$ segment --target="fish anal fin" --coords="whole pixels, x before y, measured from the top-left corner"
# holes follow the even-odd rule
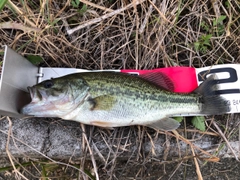
[[[89,99],[89,100],[92,105],[91,111],[92,110],[109,110],[115,105],[116,101],[117,100],[113,97],[115,96],[107,95],[103,95],[101,96],[97,96],[99,97]]]
[[[91,121],[91,125],[102,127],[106,128],[109,129],[107,128],[112,129],[112,125],[113,126],[110,122],[98,121]]]
[[[173,130],[178,128],[180,124],[179,122],[172,118],[167,117],[165,118],[150,124],[145,125],[151,128],[162,130],[169,131]]]
[[[138,76],[160,87],[166,90],[173,92],[175,88],[174,86],[174,82],[165,74],[161,72],[149,72],[151,73],[142,74]]]

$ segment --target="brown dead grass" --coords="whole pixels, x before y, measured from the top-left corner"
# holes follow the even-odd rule
[[[74,8],[71,4],[71,0],[64,0],[60,2],[43,0],[39,1],[18,1],[12,0],[12,5],[7,5],[0,13],[0,23],[9,23],[7,28],[0,28],[0,45],[7,45],[22,55],[35,54],[42,56],[45,61],[41,66],[62,67],[71,67],[87,69],[148,69],[172,66],[186,66],[201,67],[209,65],[228,63],[240,63],[240,6],[238,1],[213,1],[201,0],[197,1],[187,0],[178,1],[174,0],[167,1],[151,0],[142,1],[138,0],[129,1],[125,0],[114,1],[82,1],[78,8]],[[141,167],[131,178],[144,178],[151,177],[151,173],[146,174],[147,170],[145,166],[149,161],[158,162],[154,157],[154,147],[151,154],[145,155],[142,148],[143,141],[151,141],[153,148],[155,143],[154,138],[158,136],[158,132],[150,132],[143,127],[138,128],[130,128],[127,134],[122,127],[115,131],[97,129],[96,133],[84,138],[83,148],[88,155],[91,150],[89,144],[95,144],[92,140],[96,135],[109,146],[109,157],[103,157],[99,151],[100,163],[91,156],[91,161],[84,159],[80,162],[80,170],[87,169],[98,179],[121,179],[121,176],[128,172],[130,167],[136,166]],[[122,151],[128,151],[131,145],[129,141],[131,134],[136,134],[138,138],[138,156],[127,159],[125,165],[119,164],[118,157]],[[176,169],[168,172],[170,179],[186,159],[194,159],[197,170],[198,179],[201,179],[201,173],[193,146],[192,147],[193,156],[179,154],[180,159]],[[194,48],[194,43],[199,42],[203,35],[213,35],[204,51]],[[214,26],[213,22],[223,14],[227,18]],[[87,175],[79,171],[78,178],[88,179]],[[176,162],[166,155],[163,162]],[[181,141],[186,133],[180,131],[181,135],[176,141]],[[83,12],[78,12],[86,3],[88,8]],[[69,32],[74,28],[79,28],[74,33]],[[155,175],[159,178],[164,175]],[[199,132],[190,133],[194,135]],[[42,175],[40,170],[38,176]]]

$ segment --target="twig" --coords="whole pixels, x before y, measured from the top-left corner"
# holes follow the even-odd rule
[[[169,177],[168,180],[171,180],[173,176],[182,164],[183,160],[179,163],[178,163],[177,167],[175,169]]]
[[[165,143],[164,143],[166,148],[165,149],[163,153],[163,160],[166,161],[169,153],[170,147],[170,143],[168,135],[166,133],[165,137],[166,139]],[[166,170],[165,163],[163,166],[164,174],[166,174]]]
[[[41,24],[42,24],[44,19],[40,17],[42,17],[44,13],[44,8],[47,3],[47,1],[45,0],[43,0],[41,4],[40,11],[38,15],[38,17],[36,21],[37,26],[38,25],[41,18],[41,22],[39,26],[41,26]]]
[[[24,31],[26,33],[33,32],[31,31],[35,32],[39,32],[41,30],[40,28],[30,27],[24,25],[20,23],[12,22],[4,22],[0,23],[0,29],[16,29]]]
[[[216,128],[218,131],[220,135],[224,140],[229,148],[233,154],[236,160],[239,161],[238,157],[232,148],[229,142],[219,127],[214,120],[212,123]]]
[[[216,18],[217,20],[220,16],[221,15],[219,5],[219,0],[211,0],[212,6],[216,16]],[[221,22],[220,22],[221,24],[223,23]]]
[[[67,31],[68,35],[70,35],[74,33],[74,32],[91,25],[102,21],[108,18],[118,14],[121,12],[133,7],[135,5],[137,5],[145,1],[146,0],[137,0],[135,3],[135,1],[124,7],[109,13],[102,16],[98,18],[96,18],[86,22],[86,23],[80,25],[74,28]]]
[[[16,172],[18,174],[24,179],[28,180],[26,177],[17,170],[12,159],[11,154],[9,150],[9,146],[12,129],[12,123],[9,117],[7,117],[7,119],[9,123],[9,127],[7,140],[6,147],[6,152],[8,156],[12,166],[14,170],[14,172]]]
[[[148,137],[149,137],[150,142],[152,147],[151,150],[151,151],[154,157],[155,155],[156,157],[155,147],[154,143],[152,139],[152,138],[148,132],[146,132]]]
[[[83,131],[82,136],[83,134],[83,137],[85,140],[87,144],[87,146],[89,150],[90,155],[94,169],[95,174],[96,176],[96,180],[99,180],[99,177],[97,169],[96,162],[94,158],[94,156],[91,148],[86,135],[85,132],[85,125],[83,124],[81,124],[81,127]]]
[[[224,40],[223,43],[219,43],[218,41],[214,41],[218,44],[218,46],[222,48],[224,52],[231,58],[233,64],[235,59],[223,46],[223,45],[225,42]],[[222,53],[222,57],[224,55],[224,53]],[[219,61],[221,58],[221,57],[219,57]],[[224,38],[225,40],[228,38]]]
[[[158,12],[159,14],[163,19],[164,20],[169,23],[171,23],[165,16],[158,8],[159,7],[155,7],[157,6],[150,0],[148,0],[151,4]]]
[[[180,136],[176,130],[171,131],[176,135],[176,137],[180,139],[186,141],[184,142],[188,142],[189,146],[190,145],[194,160],[194,161],[196,168],[196,172],[198,176],[198,180],[203,180],[203,179],[199,166],[196,156],[194,149],[194,145],[188,141],[188,140],[181,136]]]
[[[13,10],[15,10],[18,14],[23,16],[25,21],[26,21],[26,23],[33,27],[36,27],[36,25],[26,17],[22,11],[10,0],[8,0],[7,3],[9,6],[13,8]]]
[[[104,157],[101,153],[93,141],[92,143],[93,147],[96,152],[101,160],[106,164],[107,163]]]
[[[191,141],[185,138],[180,135],[179,134],[176,130],[171,131],[174,133],[171,133],[167,131],[157,131],[161,134],[167,134],[174,137],[179,139],[183,141],[187,144],[188,144],[194,148],[198,150],[207,156],[208,156],[212,158],[214,157],[214,159],[218,159],[219,162],[219,158],[212,155],[206,151],[198,147],[191,142],[189,142]]]
[[[198,180],[203,180],[203,179],[200,169],[196,156],[194,150],[194,149],[190,144],[191,149],[194,159],[195,166],[196,168],[196,172],[198,176]]]
[[[134,11],[136,18],[135,17],[136,24],[136,28],[135,32],[136,30],[135,43],[135,63],[136,61],[135,69],[139,69],[138,65],[139,63],[139,41],[138,39],[139,35],[138,37],[139,31],[139,18],[137,10],[137,6],[138,0],[135,0],[133,1],[134,5]]]
[[[61,21],[62,20],[64,27],[65,25],[66,30],[67,30],[71,29],[69,27],[69,25],[66,19],[62,17],[61,17],[60,13],[61,15],[60,11],[61,13],[67,6],[67,2],[64,7],[65,8],[60,9],[60,8],[56,2],[53,2],[57,10],[59,11],[56,17],[60,16]]]
[[[185,129],[187,130],[183,129],[178,129],[178,132],[190,132],[197,133],[205,135],[215,136],[219,136],[219,134],[214,132],[201,131],[196,129]]]
[[[149,9],[142,23],[140,28],[139,29],[139,34],[142,34],[143,33],[147,23],[148,23],[149,16],[150,16],[153,10],[153,6],[154,5],[150,4]],[[155,4],[156,2],[156,0],[153,0],[152,3]]]
[[[85,0],[81,0],[82,3],[86,4],[95,8],[97,8],[105,11],[112,12],[113,12],[113,10],[105,7],[101,6],[98,5]]]

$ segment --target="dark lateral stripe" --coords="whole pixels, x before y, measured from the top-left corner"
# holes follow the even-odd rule
[[[195,103],[199,102],[199,98],[197,97],[185,95],[173,94],[167,93],[163,91],[164,92],[157,92],[151,91],[147,93],[136,91],[131,90],[127,88],[128,89],[126,89],[119,87],[105,87],[103,88],[94,88],[94,91],[102,92],[100,93],[103,95],[109,94],[114,95],[120,97],[130,97],[133,99],[142,99],[140,100],[145,101],[149,100],[162,102],[179,103]]]

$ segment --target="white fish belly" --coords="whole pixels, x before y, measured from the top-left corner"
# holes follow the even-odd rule
[[[153,123],[167,117],[171,117],[175,114],[188,113],[199,113],[199,108],[197,105],[188,107],[180,106],[166,108],[162,108],[161,106],[150,109],[146,107],[137,107],[132,104],[127,104],[129,105],[117,103],[111,109],[107,110],[90,110],[88,103],[75,110],[69,115],[61,118],[65,119],[74,120],[86,124],[94,125],[104,127],[117,127],[121,126],[140,125],[145,125]]]

